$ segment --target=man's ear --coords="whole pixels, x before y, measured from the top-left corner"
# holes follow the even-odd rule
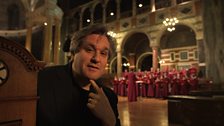
[[[73,61],[74,59],[74,55],[71,55],[70,57],[70,61]]]

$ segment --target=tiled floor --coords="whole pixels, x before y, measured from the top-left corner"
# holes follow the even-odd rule
[[[152,98],[138,98],[138,101],[136,102],[129,102],[127,101],[127,97],[120,97],[119,95],[119,102],[118,107],[120,116],[121,124],[123,126],[170,126],[168,125],[167,106],[167,100],[158,99]]]

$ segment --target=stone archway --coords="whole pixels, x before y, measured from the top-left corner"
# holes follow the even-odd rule
[[[163,49],[177,48],[182,47],[190,46],[195,45],[193,46],[197,45],[196,42],[196,35],[194,31],[194,30],[189,27],[185,25],[177,25],[175,26],[176,30],[172,32],[166,31],[165,30],[160,40],[160,48]]]
[[[110,68],[110,73],[115,74],[113,73],[117,73],[117,57],[114,57],[111,61],[109,66]],[[123,73],[125,69],[129,69],[129,67],[123,65],[123,63],[128,63],[129,62],[127,57],[124,57],[123,55],[122,60],[122,65],[121,63],[122,67],[122,71]]]
[[[147,35],[148,34],[146,34],[142,32],[134,32],[136,33],[131,33],[126,36],[122,44],[122,50],[123,48],[122,55],[123,56],[124,56],[128,58],[130,65],[130,69],[132,69],[136,70],[137,65],[136,67],[137,60],[141,55],[148,52],[152,52],[152,49],[149,47],[150,43],[149,39]]]
[[[137,71],[139,69],[142,71],[150,71],[150,70],[152,66],[152,53],[150,52],[148,52],[143,54],[137,59],[136,66]]]
[[[162,36],[161,35],[160,44],[160,65],[162,70],[175,68],[179,70],[184,68],[185,69],[186,69],[192,66],[198,66],[198,59],[197,57],[198,49],[196,37],[196,33],[195,32],[191,27],[184,25],[180,24],[182,25],[177,25],[175,26],[176,30],[172,32],[166,31],[165,30]]]

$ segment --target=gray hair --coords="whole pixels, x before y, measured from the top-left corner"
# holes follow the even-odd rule
[[[109,56],[108,60],[113,55],[115,51],[116,45],[115,39],[111,36],[107,34],[108,30],[107,27],[101,24],[95,24],[90,26],[89,26],[75,33],[74,34],[71,40],[70,49],[70,51],[73,55],[79,51],[79,49],[83,43],[83,39],[87,36],[91,34],[96,34],[105,35],[107,38],[109,42],[110,46],[109,52]]]

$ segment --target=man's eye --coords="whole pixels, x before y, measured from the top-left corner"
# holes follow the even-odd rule
[[[106,51],[102,51],[101,53],[102,55],[107,56],[108,54],[108,52]]]
[[[86,48],[84,49],[88,52],[90,52],[95,51],[91,48]]]

